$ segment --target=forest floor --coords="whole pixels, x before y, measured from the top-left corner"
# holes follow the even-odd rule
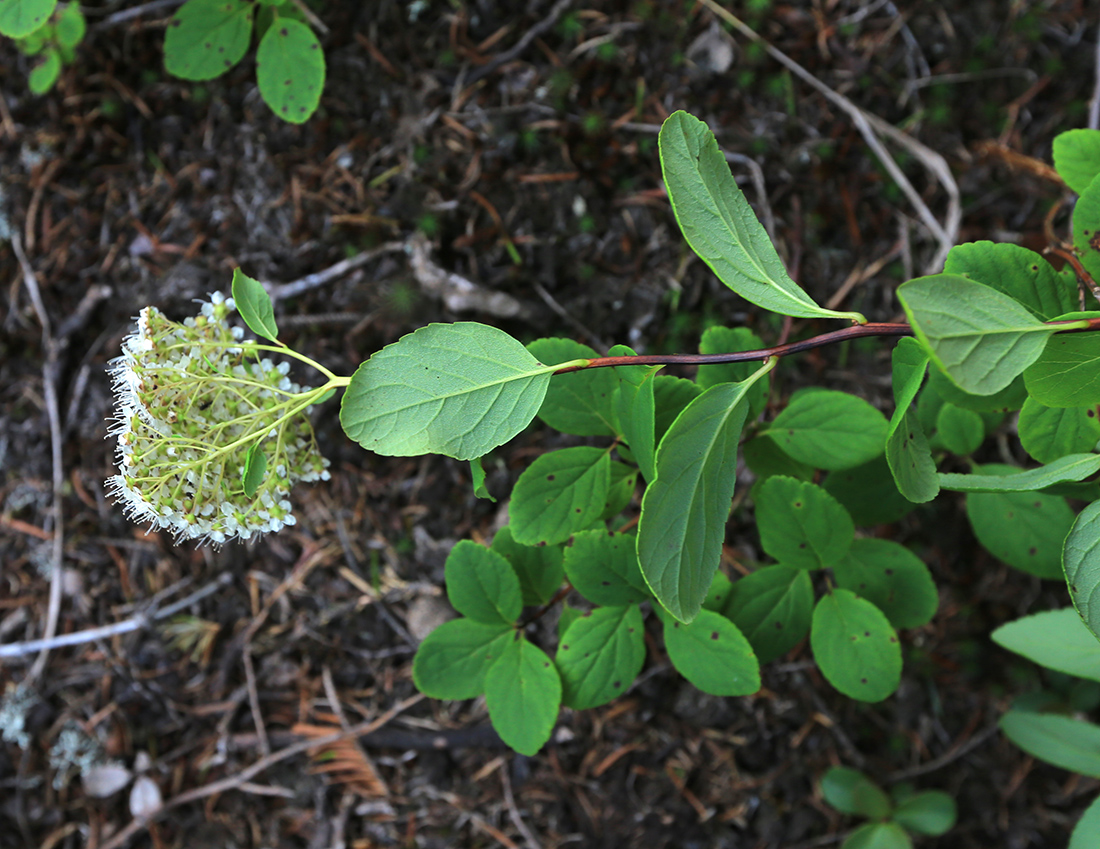
[[[56,495],[62,516],[57,631],[64,634],[136,619],[198,593],[173,619],[53,651],[40,671],[32,653],[0,665],[0,685],[33,681],[23,705],[7,697],[0,724],[0,847],[646,847],[808,847],[838,845],[857,822],[826,807],[816,785],[829,765],[857,766],[887,786],[903,779],[956,796],[958,827],[921,845],[968,849],[1058,847],[1100,784],[1033,762],[996,730],[1011,697],[1045,683],[1036,670],[990,643],[991,629],[1026,612],[1066,604],[1065,588],[1009,569],[976,546],[958,498],[948,495],[875,533],[906,543],[929,563],[941,592],[940,612],[928,626],[903,634],[907,664],[898,694],[873,706],[843,698],[820,677],[805,645],[764,669],[764,689],[745,699],[706,697],[679,678],[653,643],[644,673],[628,695],[598,710],[562,713],[550,744],[534,758],[512,754],[489,727],[484,702],[441,703],[418,698],[409,673],[417,639],[444,613],[441,564],[455,540],[491,538],[503,506],[472,497],[467,465],[439,457],[392,459],[369,455],[342,435],[332,401],[315,423],[333,480],[295,491],[298,526],[252,543],[199,548],[131,525],[103,491],[113,463],[107,366],[143,305],[182,320],[208,292],[227,291],[234,266],[274,285],[306,281],[277,305],[285,342],[344,375],[375,350],[430,321],[479,320],[521,338],[567,335],[601,350],[620,342],[648,352],[694,352],[706,326],[748,324],[771,345],[783,328],[726,290],[684,246],[662,187],[655,134],[666,115],[683,108],[709,122],[793,275],[817,301],[861,311],[874,321],[899,320],[896,285],[934,265],[939,244],[838,104],[725,24],[707,2],[333,1],[318,5],[329,72],[320,111],[302,127],[279,122],[258,97],[252,55],[221,79],[195,85],[166,76],[160,51],[170,3],[119,19],[134,3],[117,0],[88,8],[90,33],[54,91],[37,98],[25,90],[31,61],[0,44],[0,323],[0,643],[40,638],[49,617]],[[733,10],[811,76],[944,157],[961,191],[960,241],[991,239],[1044,248],[1044,218],[1065,191],[1043,168],[1057,132],[1085,125],[1095,80],[1095,26],[1081,0],[954,3],[749,0]],[[797,387],[817,383],[857,393],[889,410],[889,344],[873,341],[785,359],[777,375],[777,403]],[[488,488],[503,497],[524,467],[553,441],[536,425],[493,455]],[[949,216],[948,195],[916,156],[890,146],[933,217]],[[730,523],[727,550],[752,560],[759,541],[742,515]],[[304,742],[367,721],[378,729],[311,755]],[[133,786],[169,806],[143,823],[132,814]],[[49,327],[46,336],[24,272],[34,273]],[[787,329],[795,339],[831,328],[800,320]],[[354,267],[323,280],[308,277],[350,258]],[[55,424],[48,415],[51,385],[59,398]]]

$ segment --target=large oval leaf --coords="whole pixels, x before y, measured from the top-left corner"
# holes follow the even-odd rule
[[[954,246],[946,257],[944,273],[965,276],[998,290],[1024,305],[1040,320],[1047,321],[1074,309],[1077,301],[1076,294],[1045,259],[1037,253],[1015,244],[981,241]]]
[[[346,434],[365,448],[388,456],[409,456],[435,452],[464,460],[479,457],[517,435],[534,417],[542,402],[554,367],[541,365],[519,342],[501,330],[471,321],[452,324],[429,324],[377,352],[357,369],[341,402],[340,420]]]
[[[610,463],[608,450],[587,446],[577,446],[547,453],[538,458],[520,476],[513,491],[510,507],[512,533],[517,542],[528,545],[553,545],[567,540],[573,533],[591,526],[601,515],[607,497],[610,480]]]
[[[614,370],[609,368],[586,369],[555,376],[551,381],[538,415],[547,424],[563,433],[585,436],[609,436],[614,434],[612,403],[617,382]],[[538,339],[528,344],[527,349],[539,362],[549,365],[580,359],[590,359],[599,356],[592,348],[569,339],[553,337]]]
[[[769,238],[735,181],[713,134],[703,122],[682,111],[676,111],[665,121],[658,137],[663,176],[674,213],[687,242],[725,284],[751,303],[780,314],[798,317],[830,317],[863,320],[860,314],[837,312],[820,307],[790,278]]]
[[[765,431],[790,457],[816,468],[830,470],[850,468],[872,460],[881,453],[888,431],[888,424],[883,414],[863,399],[845,392],[815,388],[796,391],[787,406]]]
[[[593,604],[617,606],[645,600],[649,597],[644,579],[640,571],[634,535],[609,533],[601,530],[589,530],[575,534],[571,543],[564,551],[564,566],[566,574],[576,590]]]
[[[854,539],[854,526],[850,515],[834,497],[815,484],[784,476],[775,476],[767,479],[754,490],[757,524],[763,549],[782,564],[803,569],[819,569],[833,564],[846,554]]]
[[[522,608],[522,595],[519,580],[508,561],[501,555],[471,540],[462,540],[453,547],[445,563],[445,576],[448,598],[458,612],[471,619],[489,624],[511,625],[518,617]]]
[[[1074,605],[1090,631],[1100,639],[1100,500],[1085,507],[1077,517],[1065,539],[1063,550],[1064,572]]]
[[[485,675],[485,696],[491,722],[503,741],[509,746],[524,755],[534,756],[549,738],[561,705],[562,685],[556,667],[544,652],[517,633]]]
[[[747,695],[756,692],[761,686],[759,663],[748,641],[730,620],[714,611],[701,610],[692,623],[686,624],[665,615],[663,633],[669,658],[678,671],[697,688],[712,695],[725,696]]]
[[[1053,141],[1053,158],[1054,166],[1059,175],[1074,192],[1082,194],[1100,171],[1100,132],[1095,129],[1074,129],[1059,134]]]
[[[175,14],[169,23],[164,44],[165,69],[174,76],[194,81],[207,80],[221,75],[238,63],[247,50],[252,32],[254,4],[240,0],[188,0]]]
[[[926,565],[906,547],[892,541],[873,538],[856,539],[845,557],[832,567],[838,586],[852,591],[870,601],[884,613],[895,628],[917,628],[929,622],[938,608],[938,596],[934,581]]]
[[[0,34],[12,38],[23,38],[38,29],[49,20],[57,4],[57,0],[0,0]]]
[[[1096,450],[1100,444],[1100,410],[1096,407],[1047,407],[1029,396],[1020,412],[1018,423],[1018,430],[1022,446],[1028,454],[1041,463],[1048,463],[1069,454],[1080,453]]]
[[[687,623],[699,612],[717,568],[736,479],[737,448],[748,408],[747,393],[752,381],[722,384],[707,390],[684,409],[660,443],[656,461],[657,477],[647,488],[643,498],[637,545],[643,575],[660,602],[678,619]]]
[[[600,706],[623,694],[642,669],[646,653],[642,617],[636,604],[619,607],[601,607],[579,617],[572,622],[562,636],[555,661],[562,679],[563,701],[567,706],[577,709],[586,709]]]
[[[872,603],[845,589],[834,589],[819,600],[814,611],[810,637],[814,658],[826,679],[843,694],[860,701],[875,702],[883,700],[895,692],[900,682],[902,660],[897,635],[884,614]]]
[[[309,26],[291,18],[279,17],[269,27],[260,42],[256,55],[258,87],[262,98],[277,116],[291,123],[303,123],[316,111],[324,84],[326,66],[320,43]]]
[[[1083,678],[1100,681],[1100,642],[1084,624],[1073,607],[1059,610],[1042,612],[1007,623],[992,632],[991,639],[999,645],[1045,667]]]
[[[964,391],[981,395],[990,395],[1006,387],[1041,355],[1048,338],[1058,328],[1044,324],[1016,300],[988,286],[960,275],[938,274],[912,280],[899,287],[898,296],[917,336],[938,366]]]
[[[463,699],[474,698],[484,693],[485,675],[515,637],[515,631],[511,626],[500,624],[492,625],[461,617],[444,623],[432,631],[419,646],[413,664],[413,680],[419,690],[430,697],[441,699]]]
[[[777,564],[761,568],[738,580],[733,584],[722,612],[734,622],[749,641],[760,662],[766,663],[779,657],[796,646],[806,635],[810,627],[814,597],[812,584],[808,571]]]
[[[1030,396],[1049,407],[1080,407],[1100,404],[1100,330],[1069,334],[1060,334],[1051,338],[1036,361],[1024,373],[1024,381]]]

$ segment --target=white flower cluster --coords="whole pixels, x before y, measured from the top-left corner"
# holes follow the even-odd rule
[[[255,343],[242,341],[243,329],[228,324],[234,303],[217,292],[202,305],[200,314],[177,324],[152,307],[141,310],[136,330],[122,342],[122,355],[108,367],[117,401],[111,436],[116,436],[119,473],[106,481],[110,495],[122,503],[130,519],[172,532],[176,540],[195,539],[219,544],[235,537],[248,539],[295,523],[288,492],[297,481],[329,480],[328,461],[320,455],[308,417],[311,404],[317,401],[320,390],[305,390],[287,377],[289,366],[260,357]],[[256,479],[246,486],[246,470]]]

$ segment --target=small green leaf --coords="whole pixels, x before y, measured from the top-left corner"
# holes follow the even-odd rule
[[[931,452],[917,413],[910,409],[905,411],[898,425],[892,429],[886,443],[885,456],[898,490],[910,501],[916,503],[925,503],[935,498],[939,491],[939,484]]]
[[[72,49],[80,44],[86,34],[86,21],[77,2],[70,2],[59,12],[56,22],[56,35],[59,45]]]
[[[1072,220],[1073,242],[1084,269],[1095,280],[1100,278],[1100,182],[1094,179],[1082,191],[1073,209]]]
[[[712,326],[703,333],[699,346],[699,354],[710,354],[733,353],[761,349],[765,346],[760,338],[746,327],[733,328]],[[739,382],[748,378],[759,368],[759,362],[749,362],[718,364],[706,364],[699,366],[695,381],[704,389],[725,382]],[[749,418],[754,418],[763,411],[767,403],[768,385],[766,381],[756,381],[749,395]]]
[[[1084,623],[1075,609],[1068,607],[1063,609],[1038,613],[1007,623],[992,632],[991,639],[999,645],[1045,667],[1081,678],[1100,681],[1100,642]]]
[[[899,287],[898,295],[917,337],[936,363],[962,390],[975,394],[990,395],[1005,388],[1041,355],[1048,338],[1057,328],[1041,323],[1029,310],[1012,298],[986,285],[958,275],[938,274],[912,280]]]
[[[1100,407],[1071,407],[1067,408],[1047,407],[1029,396],[1019,414],[1018,428],[1021,444],[1030,456],[1042,463],[1048,463],[1069,454],[1083,453],[1095,450],[1100,446]]]
[[[838,586],[851,591],[871,602],[885,614],[895,628],[917,628],[930,621],[938,608],[938,595],[935,584],[927,567],[918,557],[902,545],[888,540],[872,538],[855,539],[847,555],[832,567]]]
[[[997,558],[1017,568],[1043,578],[1056,579],[1062,576],[1061,560],[1062,544],[1073,522],[1073,514],[1063,498],[1046,494],[1026,492],[993,492],[971,493],[966,496],[966,511],[972,528],[981,545]],[[1010,475],[1018,471],[1014,467],[991,464],[977,468],[979,475]]]
[[[1074,521],[1069,533],[1065,538],[1063,552],[1064,572],[1074,606],[1090,631],[1100,639],[1100,501],[1095,501],[1084,508]]]
[[[570,581],[579,593],[594,604],[613,606],[625,605],[645,600],[649,594],[639,566],[634,534],[614,534],[599,530],[590,530],[574,534],[572,544],[564,549],[564,570]]]
[[[723,611],[738,627],[749,641],[760,663],[767,663],[785,654],[796,646],[809,632],[814,600],[812,584],[807,571],[776,563],[759,569],[733,583],[729,599]]]
[[[1053,160],[1055,169],[1070,188],[1078,194],[1082,194],[1100,171],[1100,131],[1093,129],[1074,129],[1059,134],[1053,140]]]
[[[258,86],[262,98],[279,118],[295,124],[303,123],[317,110],[324,84],[326,69],[324,55],[317,37],[307,25],[288,17],[277,17],[268,28],[260,41],[256,56]]]
[[[562,685],[556,667],[543,651],[530,643],[518,632],[485,676],[485,696],[491,722],[503,741],[517,752],[533,757],[549,739],[561,705]]]
[[[1097,842],[1100,837],[1100,798],[1096,798],[1090,805],[1078,821],[1072,833],[1068,849],[1095,849]]]
[[[704,609],[722,613],[729,601],[733,586],[731,580],[719,569],[715,573],[706,597],[702,605]]]
[[[614,399],[614,409],[619,431],[629,446],[645,479],[651,482],[655,476],[656,418],[655,379],[660,366],[625,366],[613,368],[618,380],[618,387]],[[616,345],[609,352],[609,356],[634,356],[634,350],[622,345]]]
[[[537,605],[547,603],[559,589],[564,576],[562,547],[556,546],[529,546],[520,544],[514,540],[510,526],[504,526],[494,536],[491,549],[505,558],[519,578],[524,605]]]
[[[882,819],[890,815],[893,807],[890,799],[882,789],[862,772],[851,768],[837,766],[829,769],[821,779],[821,792],[826,802],[841,813],[873,819]]]
[[[997,290],[1019,302],[1041,321],[1048,321],[1076,308],[1076,287],[1070,288],[1047,261],[1037,253],[1014,244],[981,241],[954,246],[946,257],[944,273],[965,276]]]
[[[43,94],[50,90],[56,82],[59,76],[61,68],[61,57],[59,51],[54,48],[47,48],[43,51],[41,61],[34,66],[29,75],[28,86],[32,93],[38,95]]]
[[[599,518],[605,521],[618,516],[632,501],[637,483],[638,469],[620,462],[612,461],[610,465],[609,488],[604,508]]]
[[[610,471],[609,453],[606,449],[578,446],[550,452],[539,457],[520,476],[513,490],[510,508],[512,533],[516,541],[528,545],[552,545],[563,542],[576,532],[589,527],[601,514],[608,494]]]
[[[564,704],[577,710],[598,707],[623,694],[641,671],[646,655],[642,617],[636,605],[618,607],[600,607],[575,619],[562,636],[555,661],[561,677]]]
[[[898,823],[891,821],[867,823],[857,828],[851,832],[841,845],[841,849],[912,849],[912,841],[908,834]]]
[[[929,370],[929,378],[926,391],[930,389],[944,401],[959,407],[981,413],[994,411],[1007,412],[1020,409],[1027,397],[1027,392],[1022,375],[1016,377],[1006,388],[989,395],[978,395],[966,392],[956,386],[948,376],[937,367]]]
[[[266,474],[267,459],[260,443],[256,441],[249,449],[246,454],[245,463],[242,472],[242,483],[245,495],[249,498],[254,498]]]
[[[277,339],[278,331],[274,317],[272,301],[266,290],[260,282],[244,274],[240,268],[235,268],[231,288],[236,308],[249,329],[258,336],[274,341]]]
[[[724,284],[753,304],[778,313],[798,317],[828,317],[864,320],[858,313],[840,313],[820,307],[790,278],[770,240],[735,181],[714,136],[704,123],[683,111],[677,111],[666,119],[658,136],[663,175],[674,213],[688,243]]]
[[[0,34],[13,38],[23,38],[45,25],[52,15],[57,4],[57,0],[0,0]]]
[[[736,479],[737,449],[748,406],[746,399],[752,380],[737,384],[722,384],[707,390],[685,408],[658,446],[656,479],[648,485],[643,498],[637,545],[643,576],[658,599],[678,620],[690,621],[700,609],[718,565]]]
[[[503,653],[506,647],[514,641],[515,631],[511,626],[500,624],[487,624],[460,617],[444,623],[432,631],[418,647],[413,664],[413,680],[418,689],[430,698],[454,700],[474,698],[484,693],[486,672]]]
[[[940,409],[937,419],[937,433],[942,444],[951,452],[960,456],[969,456],[983,443],[985,434],[984,424],[980,415],[974,411],[961,408],[946,402]]]
[[[488,624],[512,624],[518,617],[522,609],[522,596],[519,580],[509,563],[503,556],[471,540],[462,540],[453,547],[445,563],[445,578],[448,597],[457,611],[470,619]]]
[[[777,475],[783,475],[803,480],[812,480],[816,471],[813,467],[797,461],[784,452],[770,436],[756,436],[742,444],[743,457],[750,470],[761,480]]]
[[[823,568],[837,562],[846,554],[854,539],[854,527],[850,516],[838,501],[817,485],[782,476],[775,476],[764,481],[755,492],[757,524],[763,549],[782,564],[803,569]]]
[[[570,606],[567,602],[563,602],[560,609],[560,613],[557,626],[559,645],[562,638],[574,621],[583,616],[586,611]]]
[[[390,456],[410,456],[438,452],[464,461],[481,456],[515,436],[533,419],[543,400],[553,367],[540,365],[517,340],[495,328],[470,321],[451,324],[430,324],[384,348],[358,367],[341,401],[340,421],[346,434],[366,449]]]
[[[697,688],[712,695],[725,696],[740,696],[755,693],[761,686],[759,663],[752,650],[751,646],[733,622],[718,613],[703,608],[689,625],[668,616],[664,618],[664,639],[669,658],[678,671]]]
[[[845,589],[834,589],[818,601],[813,614],[810,639],[815,660],[826,679],[843,694],[860,701],[878,702],[893,694],[899,685],[902,661],[897,635],[884,614],[872,603]]]
[[[1100,470],[1100,454],[1069,454],[1036,469],[1020,470],[1007,466],[1001,468],[1012,470],[991,474],[939,474],[940,484],[943,489],[955,491],[990,493],[999,492],[1024,493],[1031,492],[1061,483],[1081,481]]]
[[[164,46],[165,69],[174,76],[195,81],[208,80],[220,76],[239,62],[247,50],[252,32],[254,5],[246,0],[188,0],[173,16],[166,32]]]
[[[1082,407],[1100,404],[1100,331],[1056,335],[1051,338],[1036,361],[1024,373],[1024,381],[1029,395],[1039,402],[1050,407]]]
[[[1070,771],[1093,777],[1100,777],[1100,726],[1061,715],[1035,713],[1019,709],[1011,709],[1002,717],[999,724],[1002,731],[1019,747],[1029,754],[1045,762]]]
[[[867,463],[853,468],[829,473],[822,482],[822,487],[842,504],[857,526],[870,527],[894,522],[911,512],[915,505],[899,492],[885,456],[881,456]]]
[[[655,444],[658,446],[673,422],[688,405],[704,391],[694,382],[686,379],[668,375],[656,375],[654,379],[655,425]],[[652,481],[652,477],[646,480]]]
[[[594,368],[553,376],[538,415],[546,424],[563,433],[585,436],[609,436],[615,433],[612,403],[617,381],[612,369]],[[590,347],[565,338],[542,338],[528,344],[527,349],[541,364],[552,365],[582,359],[594,359],[599,355]]]
[[[881,454],[888,429],[887,421],[881,413],[861,398],[844,392],[814,388],[795,391],[788,405],[763,432],[773,438],[782,450],[798,461],[819,469],[832,470],[849,468],[863,464]]]
[[[475,497],[488,500],[495,503],[497,500],[488,490],[486,484],[486,474],[482,465],[482,458],[473,458],[469,462],[471,472],[472,486]]]
[[[911,831],[925,836],[941,836],[954,826],[957,818],[957,808],[954,798],[942,791],[933,790],[918,793],[908,798],[898,805],[893,814],[894,821]]]

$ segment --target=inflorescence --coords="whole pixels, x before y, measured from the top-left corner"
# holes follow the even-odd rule
[[[153,306],[141,310],[136,330],[122,342],[122,356],[112,361],[109,370],[117,400],[111,435],[116,436],[119,473],[106,481],[110,494],[124,505],[129,519],[172,532],[176,540],[193,539],[219,544],[235,537],[247,539],[295,524],[288,492],[297,481],[329,480],[328,461],[320,455],[308,417],[311,406],[319,401],[326,388],[304,390],[288,378],[289,365],[259,357],[266,347],[243,339],[243,330],[227,323],[235,304],[217,292],[202,305],[200,314],[181,323],[171,321]],[[245,487],[245,468],[263,469],[262,478]]]

